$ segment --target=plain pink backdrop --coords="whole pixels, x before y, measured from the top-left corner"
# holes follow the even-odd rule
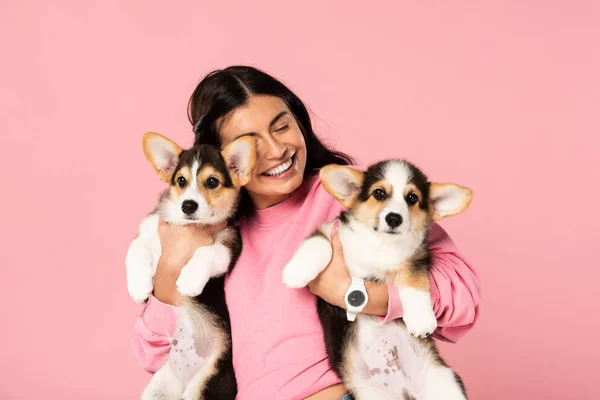
[[[468,212],[441,223],[476,268],[483,282],[482,317],[473,331],[456,345],[441,344],[442,352],[464,377],[472,399],[600,399],[598,380],[598,238],[598,151],[600,127],[600,3],[596,1],[472,1],[387,2],[305,1],[294,6],[280,2],[35,1],[5,0],[0,4],[0,178],[2,182],[1,264],[0,399],[135,399],[150,376],[136,362],[129,342],[139,307],[128,298],[125,282],[124,254],[140,220],[151,209],[162,186],[143,156],[140,137],[149,130],[165,133],[187,146],[193,141],[186,115],[187,100],[199,79],[210,70],[237,63],[257,65],[285,81],[314,111],[317,130],[327,140],[366,163],[387,157],[406,157],[420,165],[434,180],[458,182],[473,188],[476,197]]]

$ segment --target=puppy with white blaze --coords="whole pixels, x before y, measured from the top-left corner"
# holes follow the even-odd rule
[[[347,209],[339,216],[338,234],[343,247],[345,261],[353,283],[346,295],[347,311],[317,298],[318,313],[322,325],[329,362],[348,390],[357,400],[388,399],[460,400],[468,398],[462,380],[441,358],[430,335],[438,327],[430,296],[429,272],[431,267],[431,257],[427,246],[429,228],[434,221],[463,212],[471,204],[472,191],[459,185],[431,183],[417,167],[403,160],[386,160],[373,165],[364,172],[345,166],[329,165],[321,169],[320,176],[324,188]],[[283,270],[283,281],[290,288],[303,288],[327,267],[332,257],[331,232],[334,220],[320,226],[312,236],[304,241]],[[379,316],[360,313],[369,299],[364,287],[365,280],[394,284],[398,289],[404,312],[403,318],[384,323]]]
[[[223,400],[234,399],[238,391],[232,363],[230,321],[225,299],[224,282],[226,274],[231,271],[241,253],[242,245],[239,231],[231,225],[216,233],[214,245],[199,247],[181,271],[176,284],[182,299],[178,305],[176,330],[171,340],[171,349],[168,360],[153,376],[142,395],[142,400]],[[153,280],[162,250],[158,234],[159,217],[171,224],[192,224],[215,225],[231,220],[238,206],[240,189],[248,183],[256,158],[255,142],[251,137],[243,137],[233,142],[221,151],[212,145],[198,145],[183,151],[176,143],[161,135],[150,132],[143,137],[143,151],[160,179],[168,183],[170,187],[163,192],[154,211],[141,222],[137,236],[130,245],[126,258],[127,283],[130,296],[137,302],[145,302],[153,290]]]

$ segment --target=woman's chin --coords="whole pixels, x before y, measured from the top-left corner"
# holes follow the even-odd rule
[[[254,200],[255,204],[262,204],[264,209],[265,203],[274,203],[267,206],[270,206],[276,204],[284,200],[292,194],[297,189],[301,186],[303,179],[302,175],[298,175],[282,182],[274,182],[262,183],[259,185],[248,185],[247,189],[249,193]]]

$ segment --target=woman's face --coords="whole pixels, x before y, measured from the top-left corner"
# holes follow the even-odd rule
[[[306,146],[304,138],[292,113],[283,101],[278,97],[263,95],[251,96],[246,105],[235,110],[223,120],[220,131],[223,147],[242,136],[252,136],[256,141],[257,158],[250,182],[245,186],[257,209],[267,208],[284,200],[302,184],[306,163]]]

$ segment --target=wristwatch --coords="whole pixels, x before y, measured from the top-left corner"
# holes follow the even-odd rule
[[[348,321],[354,321],[356,317],[357,313],[361,312],[364,308],[368,302],[368,295],[364,283],[364,279],[360,278],[356,278],[352,277],[352,282],[345,294],[345,300],[347,312],[347,317]]]

